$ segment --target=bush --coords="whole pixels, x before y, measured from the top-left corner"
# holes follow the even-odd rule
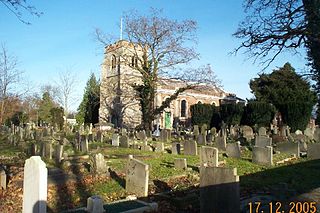
[[[242,116],[243,116],[244,106],[243,104],[224,104],[219,107],[220,109],[219,108],[221,119],[229,126],[238,124],[239,126]]]
[[[264,126],[269,126],[276,112],[276,111],[275,107],[271,104],[265,102],[255,101],[251,101],[245,106],[243,115],[241,120],[241,124],[251,126],[258,125],[259,127]]]
[[[194,104],[196,105],[192,105],[190,109],[191,111],[191,121],[192,125],[197,125],[202,126],[200,125],[207,124],[209,127],[210,125],[212,120],[212,116],[213,114],[216,110],[214,105],[206,104]]]
[[[293,132],[299,129],[303,131],[306,128],[311,116],[311,114],[313,107],[313,103],[307,102],[288,102],[290,103],[285,103],[278,106],[280,112],[284,123],[290,126],[291,127],[291,131]]]

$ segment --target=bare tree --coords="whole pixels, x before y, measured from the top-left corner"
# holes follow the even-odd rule
[[[6,104],[8,100],[8,97],[12,95],[15,91],[15,86],[20,82],[20,78],[22,73],[17,67],[17,58],[14,56],[9,54],[7,49],[6,49],[5,45],[1,44],[0,61],[0,123],[1,125],[4,121],[4,116],[6,113],[7,107],[6,109]]]
[[[176,90],[176,92],[159,106],[155,106],[155,96],[158,82],[160,77],[178,77],[190,80],[191,74],[197,72],[206,70],[204,69],[194,69],[185,73],[177,71],[180,65],[184,65],[193,60],[199,58],[193,46],[197,43],[196,34],[197,23],[192,20],[185,20],[180,22],[175,20],[171,20],[162,16],[162,11],[152,9],[149,16],[140,15],[135,11],[131,11],[124,16],[124,37],[129,43],[126,55],[121,56],[121,60],[141,76],[141,82],[135,84],[131,82],[129,85],[135,89],[141,107],[143,126],[146,130],[150,130],[152,125],[152,121],[169,105],[171,101],[178,97],[178,95],[188,89],[195,88],[200,79],[193,79],[194,82]],[[108,41],[103,42],[104,38],[100,30],[96,30],[97,40],[107,45]],[[120,95],[123,95],[123,91],[119,91]],[[126,108],[122,107],[123,111]]]
[[[245,11],[247,14],[246,18],[240,23],[238,29],[234,34],[234,36],[243,40],[242,44],[234,51],[237,52],[241,49],[244,49],[248,56],[260,60],[267,66],[281,53],[287,50],[292,50],[295,54],[299,48],[305,48],[308,54],[307,58],[311,76],[315,82],[315,87],[318,97],[318,106],[320,103],[320,55],[319,51],[320,45],[320,0],[245,0]]]
[[[74,89],[76,85],[77,81],[77,79],[76,74],[68,69],[68,70],[59,73],[59,78],[56,84],[58,92],[58,102],[63,106],[64,110],[64,114],[67,119],[67,117],[69,112],[70,106],[73,103],[75,91]]]
[[[35,7],[28,4],[27,4],[26,0],[0,0],[1,3],[11,12],[19,19],[22,23],[30,25],[31,23],[23,19],[23,12],[26,12],[34,16],[36,16],[38,17],[43,14],[42,12],[38,12]]]

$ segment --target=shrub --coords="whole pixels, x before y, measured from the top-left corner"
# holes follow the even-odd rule
[[[251,101],[245,106],[243,115],[241,120],[241,124],[244,125],[248,125],[253,127],[254,125],[258,125],[259,127],[264,126],[269,126],[269,125],[274,117],[276,111],[275,107],[271,104],[265,102],[255,101]]]

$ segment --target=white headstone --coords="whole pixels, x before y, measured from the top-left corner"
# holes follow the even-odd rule
[[[24,170],[23,193],[23,206],[22,213],[46,213],[47,191],[47,180],[48,172],[45,163],[41,160],[40,156],[33,156],[25,161]]]

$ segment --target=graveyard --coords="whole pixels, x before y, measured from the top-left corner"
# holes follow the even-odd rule
[[[62,131],[52,127],[41,128],[28,126],[24,127],[13,126],[1,128],[0,143],[0,181],[1,185],[0,198],[0,212],[20,212],[30,208],[44,209],[48,212],[110,212],[123,212],[134,209],[138,212],[211,212],[217,209],[224,209],[220,212],[248,212],[253,211],[249,203],[261,202],[261,210],[269,208],[269,203],[281,201],[282,209],[289,208],[289,202],[298,201],[311,203],[316,202],[315,208],[319,209],[318,203],[319,195],[319,144],[320,128],[308,129],[304,132],[291,133],[288,127],[279,130],[277,135],[272,134],[262,127],[256,133],[250,126],[237,126],[218,131],[214,128],[193,126],[192,130],[161,130],[159,136],[149,135],[144,131],[138,131],[122,129],[111,129],[104,131],[92,127],[92,125],[75,130]]]

